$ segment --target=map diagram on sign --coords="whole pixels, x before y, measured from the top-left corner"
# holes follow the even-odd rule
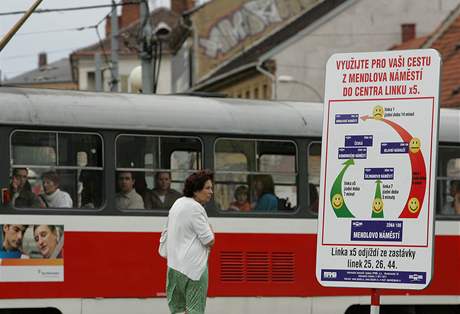
[[[346,222],[351,229],[351,241],[356,244],[372,242],[387,243],[409,243],[415,246],[425,246],[427,238],[418,236],[411,239],[414,232],[419,235],[427,232],[427,216],[430,209],[426,199],[432,186],[427,173],[427,163],[431,162],[430,157],[433,143],[432,132],[433,123],[421,125],[418,121],[431,116],[434,109],[434,102],[432,97],[371,100],[355,100],[356,104],[352,104],[348,101],[331,101],[329,105],[328,119],[329,127],[332,131],[328,133],[326,168],[327,177],[333,179],[326,182],[324,194],[323,215],[332,219],[325,219],[329,225],[326,229],[343,227]],[[343,235],[323,233],[323,244],[343,244]]]

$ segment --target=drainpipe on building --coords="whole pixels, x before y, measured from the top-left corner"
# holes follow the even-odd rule
[[[277,83],[276,76],[271,73],[268,71],[262,68],[263,62],[264,61],[259,61],[256,66],[256,69],[261,73],[266,76],[271,80],[272,84],[272,100],[276,100],[277,98]]]

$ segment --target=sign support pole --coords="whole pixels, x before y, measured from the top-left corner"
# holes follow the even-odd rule
[[[372,288],[371,291],[371,301],[370,314],[379,314],[380,312],[380,294],[378,289],[374,288]]]

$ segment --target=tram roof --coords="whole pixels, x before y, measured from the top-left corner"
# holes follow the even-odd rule
[[[245,134],[284,136],[321,136],[322,114],[322,104],[314,103],[251,100],[243,99],[191,97],[192,96],[126,94],[120,93],[100,93],[81,91],[70,91],[5,87],[0,87],[0,104],[1,108],[0,123],[18,125],[51,126],[73,126],[100,129],[174,131],[183,132]]]

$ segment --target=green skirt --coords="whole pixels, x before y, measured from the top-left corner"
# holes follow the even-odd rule
[[[188,314],[204,314],[205,310],[208,286],[208,271],[207,267],[198,281],[192,280],[185,275],[173,269],[168,267],[167,275],[166,290],[168,305],[172,314],[184,312]]]

